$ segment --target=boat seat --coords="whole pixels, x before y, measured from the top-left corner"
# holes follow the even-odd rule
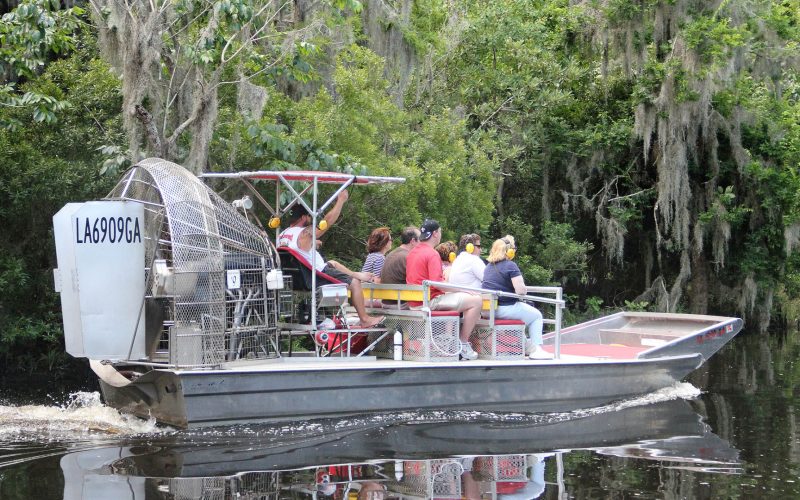
[[[312,268],[309,262],[297,251],[288,247],[279,247],[277,250],[280,257],[281,269],[284,275],[289,275],[292,279],[293,289],[303,291],[311,291],[312,287]],[[317,285],[334,284],[342,284],[343,282],[327,274],[320,271],[316,271],[317,281]]]
[[[414,361],[448,361],[457,360],[460,349],[459,329],[460,325],[460,313],[456,311],[426,311],[419,308],[403,309],[384,304],[381,308],[367,307],[368,312],[384,315],[384,323],[390,332],[401,331],[403,335],[403,359]],[[400,304],[404,301],[423,302],[423,286],[417,285],[364,284],[364,297],[368,304],[374,304],[379,298]],[[391,357],[393,348],[390,334],[386,340],[379,343],[373,351],[376,356]]]
[[[491,320],[483,318],[477,322],[475,330],[470,338],[470,342],[473,348],[478,354],[479,359],[524,359],[526,338],[525,331],[525,323],[519,320],[507,319],[495,319],[493,327]]]
[[[639,330],[627,328],[611,329],[601,329],[598,330],[601,344],[618,344],[632,346],[652,345],[652,342],[647,342],[647,340],[656,341],[655,343],[668,342],[680,337],[686,333],[682,332],[671,332],[665,331],[661,332],[644,329]]]

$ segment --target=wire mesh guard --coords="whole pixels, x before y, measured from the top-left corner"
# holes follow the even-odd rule
[[[224,477],[200,477],[196,478],[170,478],[167,487],[168,490],[174,500],[191,500],[201,498],[211,500],[224,500],[226,498],[226,481]]]
[[[170,478],[165,488],[174,500],[193,500],[197,499],[212,500],[224,500],[233,498],[245,500],[249,499],[258,500],[269,498],[279,498],[280,493],[279,472],[247,472],[231,476],[184,478]]]
[[[387,314],[384,323],[389,333],[372,349],[371,353],[380,357],[393,357],[393,336],[395,331],[401,330],[403,338],[403,359],[414,361],[447,361],[458,360],[460,349],[459,327],[460,319],[458,313],[451,316],[432,316],[429,330],[426,325],[426,314],[420,310],[417,316],[398,316]],[[370,342],[378,338],[379,334],[371,334]]]
[[[403,476],[401,480],[389,483],[389,489],[393,492],[399,493],[404,495],[417,496],[425,498],[461,498],[462,487],[461,483],[462,465],[455,459],[437,459],[435,460],[408,460],[403,463]]]
[[[483,456],[475,458],[472,471],[475,479],[483,481],[527,481],[528,458],[527,455],[502,455],[500,456]]]
[[[471,344],[473,348],[478,354],[479,359],[519,359],[524,358],[525,338],[525,325],[495,325],[494,329],[490,325],[479,323],[470,339]]]
[[[271,243],[229,204],[187,170],[177,164],[157,159],[146,159],[131,168],[106,198],[139,201],[146,207],[144,224],[146,284],[150,294],[145,298],[148,357],[155,360],[158,347],[163,347],[162,332],[167,331],[169,364],[186,368],[217,365],[227,360],[276,357],[278,294],[267,286],[267,274],[276,268],[277,254]]]

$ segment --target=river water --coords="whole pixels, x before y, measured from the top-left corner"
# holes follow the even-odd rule
[[[19,391],[5,386],[0,393],[0,499],[194,499],[257,498],[262,499],[459,498],[746,498],[768,495],[774,498],[800,498],[800,447],[796,395],[800,390],[800,334],[765,337],[742,334],[685,382],[659,393],[605,407],[558,414],[500,414],[469,412],[416,412],[365,416],[297,424],[221,427],[183,432],[123,415],[103,405],[96,391],[75,392],[68,396],[51,396],[49,402],[27,405]]]

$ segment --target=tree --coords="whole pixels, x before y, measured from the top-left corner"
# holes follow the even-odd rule
[[[318,15],[306,21],[306,2],[274,2],[267,0],[226,0],[219,2],[200,0],[115,2],[108,0],[92,0],[90,4],[100,35],[100,46],[107,59],[122,77],[123,102],[122,110],[132,158],[136,159],[146,153],[182,163],[197,173],[208,168],[209,147],[218,118],[219,92],[225,87],[235,87],[242,108],[255,117],[260,115],[267,90],[259,84],[274,84],[278,78],[309,79],[312,68],[307,61],[318,52],[313,40],[328,31],[324,16]],[[339,15],[340,9],[359,9],[358,1],[333,1],[333,16]]]
[[[57,112],[64,110],[70,103],[49,94],[32,91],[20,91],[18,83],[36,77],[42,70],[51,54],[64,55],[74,48],[74,33],[77,28],[83,10],[77,7],[62,9],[56,0],[24,0],[15,8],[1,17],[0,22],[0,106],[26,109],[35,122],[55,123]],[[11,129],[19,129],[24,123],[18,119],[6,118],[0,122],[0,126]]]
[[[19,91],[53,96],[72,105],[59,112],[57,124],[28,120],[29,109],[14,107],[0,108],[0,120],[23,124],[13,130],[0,128],[0,226],[4,230],[0,242],[0,371],[48,372],[58,373],[66,367],[58,294],[54,291],[52,270],[55,265],[55,248],[52,233],[52,216],[68,202],[96,199],[105,195],[113,185],[114,178],[101,176],[97,171],[102,158],[98,148],[124,139],[118,112],[121,101],[119,82],[110,72],[108,66],[97,59],[90,34],[84,33],[76,39],[76,50],[70,56],[50,63],[44,71],[19,87]],[[80,370],[71,373],[78,377]]]
[[[570,222],[578,238],[596,242],[597,258],[592,258],[588,293],[614,299],[647,300],[658,310],[736,311],[764,329],[769,322],[774,286],[783,277],[786,252],[796,244],[798,186],[793,152],[797,70],[794,54],[799,41],[797,1],[753,3],[734,1],[711,4],[689,0],[674,2],[585,2],[508,0],[501,2],[463,2],[453,9],[467,20],[448,24],[448,37],[458,42],[443,47],[428,77],[419,83],[425,91],[420,107],[445,106],[464,109],[471,136],[488,137],[501,147],[491,150],[503,166],[498,176],[495,229],[504,227],[511,213],[529,223],[536,238],[545,221]]]

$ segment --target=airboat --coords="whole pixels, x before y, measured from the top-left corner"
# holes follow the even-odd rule
[[[283,213],[299,203],[310,213],[313,242],[322,216],[341,191],[354,187],[385,190],[405,179],[313,171],[271,171],[195,174],[176,164],[151,157],[131,167],[105,199],[68,204],[53,217],[58,265],[54,272],[56,290],[60,292],[67,353],[90,361],[108,406],[177,427],[190,427],[339,417],[366,413],[417,410],[466,410],[504,412],[560,412],[598,406],[663,389],[677,383],[700,366],[742,329],[742,319],[718,316],[637,312],[622,312],[562,329],[563,298],[560,287],[531,287],[519,299],[534,302],[546,314],[545,348],[554,354],[554,360],[526,359],[524,324],[496,318],[494,311],[500,292],[427,281],[420,285],[363,284],[364,297],[385,320],[379,328],[360,329],[351,319],[348,287],[319,272],[296,251],[275,247]],[[431,289],[464,290],[483,295],[485,314],[469,341],[480,357],[472,361],[459,361],[459,313],[431,310],[427,300]],[[241,183],[238,199],[228,202],[209,187],[211,183]],[[270,217],[265,227],[255,215],[254,198]],[[404,309],[404,301],[422,301],[420,309]],[[274,189],[274,202],[270,204],[262,193]]]

